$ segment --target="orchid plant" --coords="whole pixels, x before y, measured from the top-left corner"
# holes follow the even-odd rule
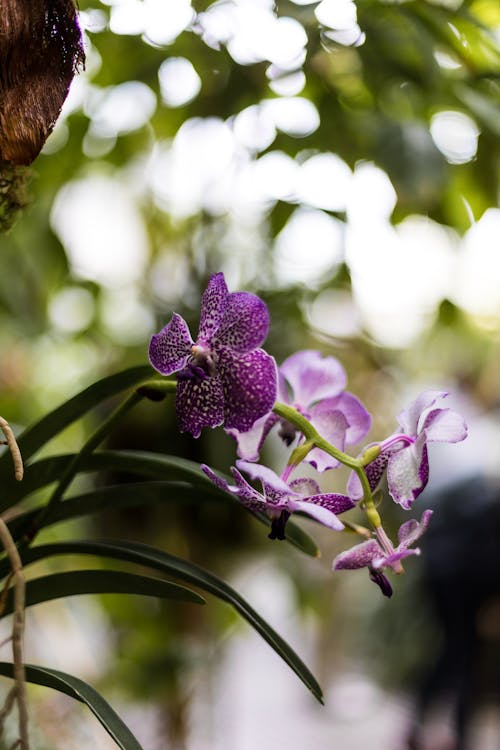
[[[386,475],[390,494],[396,503],[408,511],[427,484],[429,477],[428,442],[460,442],[468,435],[464,418],[452,410],[434,405],[448,393],[440,391],[423,391],[398,417],[400,430],[384,440],[367,445],[355,459],[345,452],[345,446],[359,444],[371,427],[371,416],[358,398],[344,389],[347,379],[342,365],[332,356],[323,357],[319,351],[300,351],[288,357],[277,371],[271,357],[259,348],[268,333],[269,317],[264,303],[254,295],[228,292],[223,276],[220,272],[212,277],[203,296],[198,340],[193,344],[186,323],[176,313],[164,329],[151,338],[149,354],[152,366],[164,376],[177,372],[177,407],[180,429],[198,437],[202,427],[222,426],[236,440],[239,459],[231,470],[236,484],[231,485],[205,465],[201,468],[216,486],[236,497],[248,508],[265,512],[271,521],[270,539],[285,539],[285,526],[292,512],[301,511],[337,532],[346,527],[336,516],[359,505],[367,517],[368,528],[347,522],[348,527],[368,540],[340,554],[333,562],[334,570],[367,567],[371,578],[389,598],[393,587],[379,569],[386,566],[396,573],[403,572],[401,560],[408,555],[419,554],[419,549],[408,549],[426,530],[432,511],[426,510],[419,525],[414,521],[404,522],[399,531],[399,544],[395,549],[384,529],[373,494]],[[320,473],[344,465],[352,469],[346,494],[321,494],[317,482],[307,478],[290,479],[291,473],[306,461]],[[269,432],[278,425],[278,436],[293,450],[281,476],[255,463]],[[241,475],[240,469],[262,484],[262,494],[254,489]]]
[[[261,348],[269,329],[269,313],[263,300],[248,292],[229,292],[222,272],[211,277],[202,298],[199,330],[195,341],[182,317],[175,312],[165,327],[151,338],[148,354],[155,376],[149,365],[136,367],[98,381],[42,418],[15,438],[4,419],[0,423],[9,450],[0,459],[4,490],[0,499],[0,537],[6,553],[0,565],[5,588],[0,593],[0,614],[14,613],[12,662],[0,662],[0,674],[14,679],[14,686],[0,711],[0,731],[15,702],[19,708],[19,739],[12,745],[29,750],[28,713],[24,685],[26,681],[48,686],[86,703],[122,750],[142,750],[139,741],[102,697],[81,679],[52,668],[24,664],[22,648],[25,608],[57,598],[90,593],[117,593],[159,597],[193,605],[205,603],[198,590],[213,595],[233,607],[271,646],[322,703],[321,686],[294,650],[231,586],[206,569],[166,551],[125,539],[72,539],[37,544],[39,532],[56,523],[106,509],[177,500],[234,499],[270,527],[269,539],[290,541],[314,558],[318,553],[315,543],[294,521],[293,514],[304,514],[337,534],[349,530],[361,539],[333,560],[334,571],[364,568],[386,597],[393,595],[388,574],[403,572],[402,560],[419,552],[415,545],[429,524],[433,512],[424,509],[420,521],[411,518],[400,526],[396,545],[385,531],[376,494],[385,476],[391,498],[407,512],[429,480],[428,449],[433,442],[457,442],[466,438],[467,428],[461,415],[437,404],[449,394],[441,391],[425,391],[398,416],[399,428],[386,439],[369,443],[352,456],[345,449],[361,444],[371,428],[371,416],[360,400],[346,389],[347,377],[338,359],[311,349],[292,354],[278,368],[273,357]],[[150,451],[98,449],[102,441],[118,426],[126,413],[143,399],[158,401],[174,394],[179,430],[197,438],[205,428],[222,427],[234,441],[238,457],[230,471],[232,480],[207,466]],[[127,389],[131,392],[92,433],[77,453],[36,456],[62,430],[104,401]],[[24,582],[24,569],[55,555],[90,555],[140,566],[139,573],[103,568],[53,572]],[[67,495],[77,474],[120,469],[142,480],[98,487],[85,493]],[[280,474],[264,464],[261,454],[266,440],[282,440],[290,451]],[[339,492],[321,491],[320,476],[343,465],[352,470],[345,489]],[[13,513],[11,509],[29,495],[51,485],[50,495],[39,505]],[[362,511],[367,522],[363,526],[347,514]],[[12,475],[9,451],[14,459],[15,471]],[[144,566],[158,575],[143,575]]]

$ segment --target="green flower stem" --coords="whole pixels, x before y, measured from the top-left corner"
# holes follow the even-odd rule
[[[307,418],[293,407],[277,401],[273,408],[273,412],[293,425],[304,435],[306,441],[302,447],[307,446],[307,453],[313,447],[319,448],[356,472],[360,480],[363,492],[363,508],[372,527],[376,529],[382,526],[380,516],[375,505],[367,477],[361,460],[352,457],[336,448],[320,435]],[[295,450],[290,459],[295,462]]]
[[[95,449],[111,431],[116,424],[120,422],[123,416],[145,397],[149,393],[142,391],[145,386],[149,389],[155,388],[159,384],[158,391],[162,393],[175,392],[176,385],[174,381],[148,381],[140,386],[125,399],[99,426],[90,436],[81,449],[67,466],[46,505],[35,518],[31,527],[25,535],[26,539],[30,544],[56,504],[62,500],[64,494],[76,475],[82,459],[92,453]]]

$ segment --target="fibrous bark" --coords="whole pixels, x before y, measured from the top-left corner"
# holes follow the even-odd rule
[[[28,165],[36,158],[53,128],[68,93],[71,82],[76,71],[84,62],[82,38],[75,6],[72,0],[0,0],[0,162],[7,162],[13,165]]]

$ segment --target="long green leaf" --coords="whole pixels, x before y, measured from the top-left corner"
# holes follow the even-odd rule
[[[140,564],[173,576],[198,587],[231,605],[264,639],[295,673],[321,703],[323,702],[321,688],[311,672],[285,640],[229,585],[208,571],[195,564],[144,544],[118,540],[101,540],[97,541],[81,541],[57,543],[37,546],[23,551],[23,564],[27,565],[50,556],[64,554],[88,554]]]
[[[199,490],[181,482],[159,481],[146,481],[120,484],[99,488],[87,493],[73,497],[55,506],[45,521],[42,528],[79,517],[96,513],[112,508],[117,509],[161,503],[180,502],[199,502],[202,497]],[[37,508],[15,518],[10,524],[11,533],[17,538],[24,527],[29,525],[41,508]],[[225,497],[221,495],[220,500],[224,501]]]
[[[133,474],[168,480],[161,485],[157,483],[123,484],[100,489],[68,500],[56,506],[44,525],[55,523],[78,516],[98,512],[108,507],[125,507],[139,504],[169,501],[198,501],[206,499],[237,502],[214,486],[195,462],[180,458],[151,452],[126,450],[122,451],[105,450],[84,457],[80,468],[81,472],[120,470]],[[37,489],[56,480],[74,454],[44,458],[28,466],[22,483],[7,482],[3,490],[9,497],[9,504],[16,503]],[[319,554],[317,546],[310,536],[291,520],[287,523],[287,540],[308,555],[316,558]],[[11,532],[17,539],[21,529],[28,526],[40,509],[38,508],[16,518],[10,525]],[[264,514],[252,514],[269,527],[270,521]],[[167,489],[170,484],[171,492]]]
[[[162,579],[120,571],[104,570],[77,570],[44,576],[27,582],[25,590],[25,606],[29,607],[48,601],[75,595],[92,594],[109,594],[113,593],[134,594],[185,601],[190,603],[205,604],[204,599],[197,593],[183,586]],[[9,614],[14,610],[13,589],[9,589],[4,614]]]
[[[128,474],[159,479],[184,481],[217,495],[222,494],[201,470],[199,463],[178,457],[148,451],[128,450],[101,450],[81,457],[79,473],[88,473],[100,471],[122,471]],[[26,466],[23,481],[17,482],[12,473],[2,481],[2,494],[8,494],[11,504],[17,503],[37,490],[58,480],[62,473],[77,454],[71,453],[46,457]]]
[[[102,379],[88,387],[43,417],[33,425],[27,428],[18,438],[18,444],[25,461],[57,434],[104,400],[124,390],[137,384],[151,376],[152,370],[150,366],[145,365],[130,368]],[[0,473],[4,471],[11,460],[9,455],[5,454],[0,459]]]
[[[27,664],[24,669],[27,682],[51,688],[56,690],[86,704],[115,742],[123,750],[144,750],[140,744],[122,720],[105,700],[96,690],[80,679],[73,676],[57,670]],[[0,662],[0,674],[13,679],[13,664],[6,662]]]

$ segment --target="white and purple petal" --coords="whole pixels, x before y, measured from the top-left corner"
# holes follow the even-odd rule
[[[407,409],[402,410],[397,418],[403,432],[412,437],[416,437],[421,428],[420,421],[422,414],[434,404],[439,399],[448,396],[447,392],[432,390],[427,390],[420,393]]]
[[[249,484],[241,474],[235,467],[231,467],[231,472],[235,480],[238,490],[238,496],[240,500],[245,506],[251,510],[262,512],[267,512],[270,506],[265,497]]]
[[[300,500],[291,497],[288,501],[288,508],[292,511],[301,511],[329,528],[339,531],[344,529],[344,524],[338,519],[336,515],[323,505],[314,503],[311,498]]]
[[[287,358],[280,367],[280,372],[286,379],[292,391],[291,401],[306,410],[311,404],[326,398],[336,396],[342,392],[347,382],[345,371],[338,360],[330,356],[323,357],[319,351],[311,350],[304,350],[296,353]]]
[[[225,313],[215,336],[217,342],[238,352],[246,352],[260,347],[267,335],[269,328],[269,314],[267,306],[260,298],[253,294],[246,292],[237,292],[228,295]]]
[[[333,562],[333,570],[352,569],[357,569],[373,565],[373,561],[384,556],[379,545],[375,540],[368,540],[349,549],[337,555]]]
[[[420,522],[415,519],[412,519],[402,524],[398,532],[399,547],[403,548],[407,548],[416,542],[425,532],[429,524],[431,518],[433,514],[432,510],[428,509],[423,512]]]
[[[387,468],[387,478],[389,491],[394,500],[404,508],[408,510],[414,501],[423,490],[428,482],[429,472],[428,454],[426,443],[426,435],[423,431],[414,443],[406,446],[400,450],[393,451],[390,456]]]
[[[226,429],[227,434],[237,441],[237,454],[239,458],[248,461],[256,461],[259,457],[262,446],[269,432],[279,419],[273,412],[258,419],[250,429],[244,432],[234,429]]]
[[[157,371],[166,376],[182,369],[185,365],[190,354],[193,343],[188,326],[184,319],[175,312],[170,321],[159,333],[152,336],[149,346],[149,359],[151,364]]]
[[[227,429],[233,428],[243,432],[249,430],[259,418],[269,413],[274,405],[276,398],[276,383],[277,377],[276,364],[273,358],[260,348],[249,352],[237,353],[228,347],[222,347],[219,352],[218,370],[222,382],[224,393],[224,421]]]
[[[425,417],[422,428],[426,433],[428,442],[441,442],[454,443],[462,441],[467,437],[467,426],[462,416],[456,412],[450,409],[441,409],[437,408],[430,411]]]
[[[176,410],[180,432],[188,432],[194,437],[198,437],[204,427],[215,427],[221,425],[224,421],[224,395],[221,381],[218,376],[197,378],[189,378],[179,377],[176,392]]]
[[[335,399],[335,404],[332,399],[332,407],[343,413],[348,423],[348,425],[345,436],[345,445],[355,445],[359,442],[366,436],[370,429],[372,420],[370,414],[359,399],[349,392],[345,391]]]
[[[375,570],[384,567],[389,567],[393,568],[395,572],[402,572],[403,569],[399,563],[403,559],[409,556],[420,555],[420,549],[409,549],[401,547],[397,547],[391,554],[387,554],[386,556],[375,559],[372,566]]]
[[[260,480],[263,490],[263,494],[260,493],[246,481],[237,468],[231,468],[232,473],[238,486],[242,492],[240,498],[245,501],[246,506],[252,509],[257,510],[265,511],[272,517],[277,517],[282,510],[287,510],[287,499],[290,492],[288,487],[272,470],[260,465],[239,461],[237,463],[238,467],[247,473],[251,478]],[[261,503],[259,507],[255,506],[255,502]],[[281,536],[277,538],[285,538]]]
[[[197,342],[206,344],[211,342],[214,335],[223,321],[227,307],[227,302],[229,294],[223,273],[220,272],[211,276],[202,298],[200,316],[200,321]]]

